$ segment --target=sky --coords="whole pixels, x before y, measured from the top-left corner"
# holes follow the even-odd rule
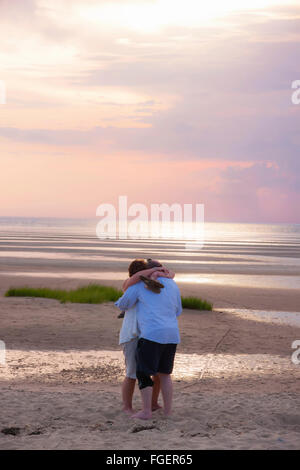
[[[205,204],[205,220],[215,222],[300,223],[300,105],[292,103],[292,82],[300,79],[300,2],[268,0],[209,0],[102,0],[0,0],[0,81],[5,84],[6,98],[0,109],[0,216],[61,217],[94,217],[98,206],[103,203],[117,204],[118,196],[126,194],[129,203]]]

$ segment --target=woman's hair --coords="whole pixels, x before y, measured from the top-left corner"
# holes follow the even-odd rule
[[[129,273],[129,277],[140,271],[148,268],[148,266],[145,260],[143,259],[136,259],[130,263],[128,270]]]
[[[159,261],[151,259],[150,257],[148,260],[147,258],[147,268],[150,269],[156,267],[162,267],[162,265]]]

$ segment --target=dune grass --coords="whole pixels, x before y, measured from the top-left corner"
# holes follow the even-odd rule
[[[27,287],[15,288],[11,288],[6,292],[5,296],[15,296],[38,297],[56,299],[63,303],[65,302],[97,304],[110,301],[115,301],[122,295],[122,291],[113,287],[94,284],[89,284],[89,285],[70,290],[43,288],[33,288]]]
[[[55,299],[63,303],[68,302],[98,304],[105,302],[118,300],[119,297],[122,296],[123,292],[113,287],[96,284],[89,284],[89,285],[70,290],[43,288],[20,287],[16,288],[10,288],[5,294],[5,296],[39,297]],[[199,310],[212,310],[212,304],[197,297],[182,297],[182,304],[183,308]]]
[[[199,310],[206,310],[211,311],[213,307],[213,305],[209,302],[198,297],[194,297],[190,296],[191,297],[182,297],[182,306],[183,308]]]

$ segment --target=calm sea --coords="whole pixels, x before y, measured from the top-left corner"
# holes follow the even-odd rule
[[[186,249],[186,241],[179,237],[163,238],[115,239],[99,239],[96,235],[97,219],[20,218],[0,217],[0,275],[46,278],[98,280],[113,281],[124,279],[129,262],[135,258],[150,258],[158,259],[176,272],[176,282],[191,286],[194,293],[202,285],[254,288],[288,289],[291,295],[298,295],[300,288],[300,225],[239,224],[233,223],[204,223],[204,244],[202,249]],[[282,312],[282,318],[288,312]]]
[[[232,241],[244,243],[250,242],[277,243],[293,243],[300,244],[300,224],[264,224],[242,223],[212,223],[206,222],[204,225],[204,242],[211,242]],[[47,236],[60,235],[87,236],[91,237],[96,236],[96,229],[99,219],[44,218],[0,217],[0,235],[9,234],[14,235],[25,236],[39,234]],[[176,240],[176,226],[172,232],[172,238]],[[147,237],[146,231],[143,235]],[[137,237],[132,236],[133,239]]]

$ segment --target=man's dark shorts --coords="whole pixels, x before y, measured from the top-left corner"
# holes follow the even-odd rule
[[[139,383],[139,388],[141,389],[154,384],[150,376],[156,375],[157,373],[172,374],[177,344],[162,344],[142,338],[140,338],[138,342],[136,353],[136,357],[137,369],[136,373]]]

